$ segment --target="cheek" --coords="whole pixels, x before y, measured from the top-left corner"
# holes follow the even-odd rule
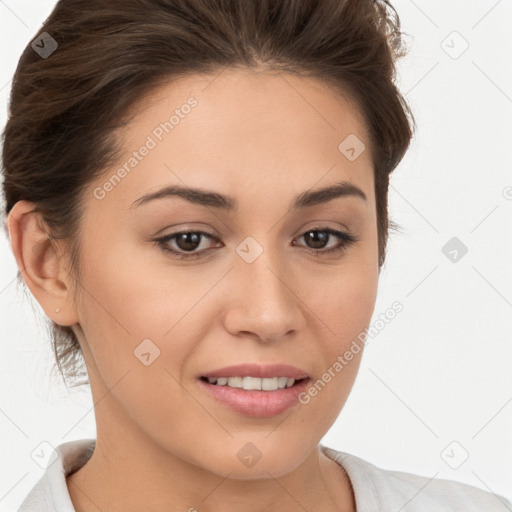
[[[149,247],[142,250],[119,241],[115,243],[111,240],[108,251],[103,249],[105,240],[97,243],[85,254],[82,287],[86,290],[80,310],[80,323],[95,359],[96,364],[107,384],[118,376],[111,373],[127,368],[140,368],[139,352],[147,353],[172,371],[176,378],[180,378],[181,364],[194,349],[193,339],[200,339],[201,320],[207,300],[202,303],[201,298],[207,295],[219,272],[203,270],[198,267],[180,267],[174,263],[169,264],[159,253],[157,248]],[[209,319],[203,319],[203,323],[209,325]]]
[[[198,298],[198,289],[187,285],[184,273],[181,280],[169,273],[165,276],[164,269],[157,270],[149,265],[142,265],[135,254],[124,260],[119,258],[119,251],[112,250],[103,254],[90,252],[83,273],[83,287],[87,290],[81,309],[80,321],[90,356],[88,371],[99,387],[98,395],[111,397],[101,403],[110,410],[104,414],[112,415],[114,410],[119,419],[127,415],[137,424],[150,431],[155,439],[161,434],[162,425],[166,425],[168,438],[183,436],[180,422],[176,422],[176,411],[188,411],[191,416],[200,414],[180,385],[182,364],[194,349],[192,341],[194,331],[184,332],[183,325],[191,326],[186,313]]]
[[[311,318],[310,322],[315,322],[319,329],[315,337],[319,362],[317,380],[313,382],[304,398],[304,405],[309,408],[312,415],[314,410],[327,427],[334,422],[349,394],[357,375],[364,349],[365,334],[373,314],[378,289],[378,268],[373,261],[355,257],[353,261],[347,261],[345,266],[340,266],[339,271],[328,279],[322,279],[317,276],[309,281],[309,285],[315,284],[316,293],[308,293],[307,304],[315,314]]]
[[[373,313],[377,295],[378,285],[378,267],[375,259],[367,258],[359,253],[353,252],[336,270],[330,269],[323,274],[316,273],[310,278],[302,293],[307,299],[307,304],[318,315],[318,320],[326,325],[334,343],[329,343],[327,347],[342,349],[345,344],[366,328],[370,321]]]

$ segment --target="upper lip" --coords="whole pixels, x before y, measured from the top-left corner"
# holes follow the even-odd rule
[[[299,368],[285,364],[271,364],[265,365],[254,363],[245,363],[243,364],[235,365],[213,370],[202,375],[202,377],[210,378],[243,376],[247,376],[263,378],[284,377],[293,378],[297,380],[309,377],[308,376],[307,372]]]

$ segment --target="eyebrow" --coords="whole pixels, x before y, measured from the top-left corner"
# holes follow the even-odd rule
[[[214,208],[230,212],[238,210],[238,203],[235,198],[215,192],[203,189],[172,185],[164,188],[158,191],[144,195],[133,202],[130,206],[130,208],[138,207],[155,200],[176,196],[184,199],[192,203]],[[366,194],[358,187],[352,183],[346,181],[342,181],[333,185],[319,189],[306,191],[298,195],[291,204],[290,210],[295,210],[302,209],[325,203],[337,198],[346,197],[357,197],[367,202]]]

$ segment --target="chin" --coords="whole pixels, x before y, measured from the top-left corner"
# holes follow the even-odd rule
[[[233,446],[224,445],[223,449],[216,451],[213,459],[202,465],[206,470],[224,476],[229,475],[229,479],[240,480],[252,480],[267,479],[273,477],[278,478],[294,471],[304,460],[308,454],[303,452],[304,446],[283,445],[282,443],[262,440],[253,442],[233,442]]]

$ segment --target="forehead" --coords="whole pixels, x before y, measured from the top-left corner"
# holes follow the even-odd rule
[[[131,121],[126,128],[149,132],[154,121],[165,122],[175,113],[179,117],[172,121],[177,125],[192,113],[195,132],[199,135],[208,135],[211,140],[213,135],[236,134],[239,138],[251,131],[260,128],[273,135],[280,132],[283,139],[306,133],[316,143],[316,137],[329,134],[335,137],[343,137],[351,133],[355,134],[370,147],[370,141],[364,119],[358,104],[340,87],[336,88],[315,78],[283,73],[245,69],[225,69],[214,74],[191,74],[165,81],[139,100],[131,109]],[[186,101],[196,104],[192,109],[186,107]]]
[[[249,201],[265,182],[268,195],[289,190],[291,196],[310,188],[324,186],[343,180],[351,181],[364,190],[372,201],[373,175],[370,141],[364,121],[355,103],[347,96],[318,80],[282,73],[255,72],[250,70],[224,70],[210,75],[188,75],[162,83],[133,106],[125,128],[119,133],[123,150],[120,159],[103,175],[99,185],[124,165],[123,179],[108,192],[111,199],[116,198],[126,206],[142,194],[170,184],[175,184],[220,190],[229,195],[241,197],[245,192]],[[133,155],[144,146],[148,147],[142,157]]]

